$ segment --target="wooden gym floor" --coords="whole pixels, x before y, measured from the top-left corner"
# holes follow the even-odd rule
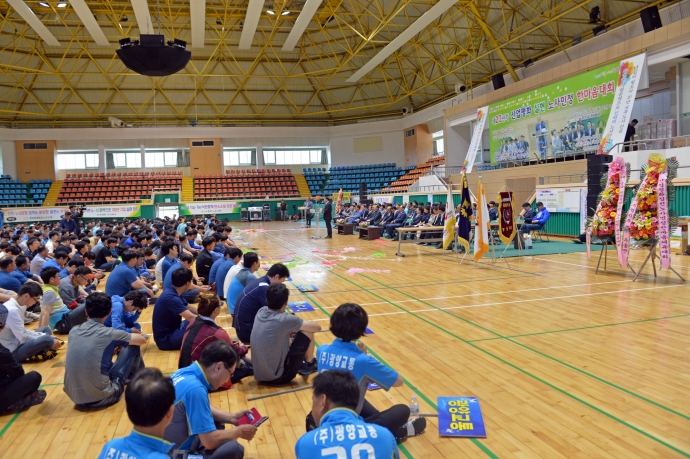
[[[291,301],[308,300],[316,309],[302,317],[318,320],[327,328],[329,314],[344,301],[358,302],[368,310],[373,334],[364,338],[373,356],[402,373],[406,384],[399,389],[372,391],[367,398],[382,409],[393,403],[407,403],[416,393],[422,412],[435,412],[437,396],[478,395],[487,431],[487,439],[440,438],[435,419],[430,417],[427,432],[400,445],[404,458],[690,458],[690,334],[690,287],[665,270],[655,281],[649,266],[637,283],[615,263],[615,251],[610,253],[608,272],[594,273],[598,251],[588,260],[584,253],[509,259],[510,269],[500,260],[493,268],[486,258],[477,268],[467,261],[461,266],[453,257],[440,258],[437,250],[406,244],[407,258],[396,258],[396,246],[358,240],[356,235],[317,240],[309,239],[317,230],[303,230],[295,223],[240,224],[236,229],[261,228],[267,231],[241,234],[267,260],[293,253],[299,264],[292,269]],[[19,414],[0,417],[0,458],[95,458],[106,440],[127,434],[131,428],[122,401],[108,409],[87,413],[77,411],[62,390],[65,351],[55,359],[41,364],[25,364],[25,369],[40,371],[48,397],[44,403]],[[270,418],[251,443],[244,442],[247,458],[293,458],[295,442],[304,431],[304,419],[311,406],[310,390],[247,403],[245,398],[277,390],[258,386],[251,376],[228,391],[211,394],[212,404],[232,411],[254,406]],[[159,351],[152,342],[143,349],[146,364],[170,373],[176,369],[177,352]],[[685,278],[690,277],[690,259],[673,255],[673,265]],[[337,259],[322,252],[355,247],[331,268],[321,262]],[[320,291],[300,295],[294,285],[315,284]],[[318,344],[329,343],[334,337],[328,332],[317,334]],[[645,255],[634,250],[631,263],[637,269]],[[150,333],[150,310],[141,317],[144,331]],[[298,377],[291,387],[306,386],[311,378]],[[230,328],[229,317],[222,313],[218,323]],[[391,271],[349,273],[352,268]],[[386,253],[386,258],[372,258],[373,253]]]

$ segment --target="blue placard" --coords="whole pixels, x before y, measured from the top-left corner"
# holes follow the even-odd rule
[[[367,390],[371,391],[380,389],[381,387],[379,384],[375,383],[368,383],[367,386]]]
[[[438,397],[438,418],[439,432],[441,436],[478,437],[486,437],[486,432],[481,411],[479,402],[477,397],[469,397],[460,396],[456,397]]]
[[[315,285],[311,284],[309,285],[298,285],[296,286],[297,288],[300,292],[315,292],[319,290]]]
[[[288,305],[291,310],[295,313],[298,313],[314,311],[314,308],[310,303],[302,301],[300,302],[289,302]]]
[[[370,335],[375,333],[371,330],[371,329],[367,327],[365,330],[365,334]]]

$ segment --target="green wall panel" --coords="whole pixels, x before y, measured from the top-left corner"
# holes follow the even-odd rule
[[[176,192],[171,194],[156,194],[154,200],[154,204],[161,203],[167,203],[166,199],[170,199],[169,203],[178,203],[179,196]]]
[[[552,212],[545,226],[546,233],[571,236],[578,236],[580,233],[580,213],[560,213]]]

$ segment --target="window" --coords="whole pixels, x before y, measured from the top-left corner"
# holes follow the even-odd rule
[[[145,161],[146,167],[158,168],[169,167],[178,167],[178,152],[147,152],[145,155]]]
[[[141,168],[141,153],[138,152],[134,153],[113,153],[114,168]]]
[[[405,137],[410,137],[415,135],[415,131],[414,129],[410,129],[410,130],[405,131]]]
[[[442,130],[432,133],[433,144],[434,150],[434,156],[443,155],[444,153],[444,140],[443,135],[445,131]]]
[[[230,166],[251,165],[255,164],[254,157],[254,150],[224,150],[223,155],[223,160],[224,166]]]
[[[99,165],[99,158],[97,153],[58,153],[57,157],[58,169],[63,170],[92,169],[98,169]]]
[[[306,149],[300,149],[296,150],[263,150],[265,164],[286,165],[299,165],[320,164],[324,164],[324,159],[325,155],[323,149],[314,150]]]

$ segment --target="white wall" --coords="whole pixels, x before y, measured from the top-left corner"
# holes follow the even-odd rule
[[[690,178],[690,147],[683,147],[679,148],[661,150],[645,151],[644,150],[618,153],[613,155],[614,158],[619,156],[623,157],[626,163],[630,164],[631,170],[640,170],[646,164],[651,153],[659,153],[665,158],[675,157],[679,161],[679,166],[677,173],[677,178]],[[639,177],[639,172],[629,173],[630,180],[637,180]]]
[[[402,168],[405,162],[404,145],[404,133],[399,120],[365,123],[337,127],[340,132],[330,137],[331,166],[342,166],[383,163],[391,162]],[[382,136],[382,150],[378,151],[359,153],[354,153],[354,139],[362,137],[375,137]]]
[[[15,141],[7,141],[3,140],[1,152],[2,156],[3,174],[7,174],[12,176],[13,178],[17,177],[16,146]]]

